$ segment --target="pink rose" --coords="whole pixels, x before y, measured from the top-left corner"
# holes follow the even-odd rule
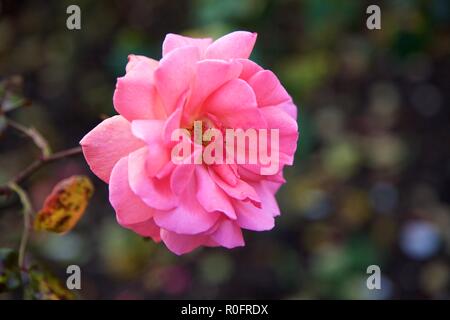
[[[285,181],[282,175],[283,165],[292,165],[298,137],[297,110],[291,98],[274,74],[248,59],[256,40],[256,33],[237,31],[216,40],[190,38],[168,33],[163,44],[163,56],[160,62],[143,56],[130,55],[125,76],[118,78],[113,100],[115,109],[119,114],[103,121],[81,140],[84,155],[92,171],[101,179],[109,184],[109,199],[116,212],[117,221],[123,226],[157,242],[162,240],[170,250],[177,254],[187,253],[200,246],[222,246],[229,248],[245,245],[241,229],[258,231],[271,230],[274,225],[274,219],[280,212],[274,195]],[[228,163],[216,164],[174,163],[171,158],[175,143],[171,135],[175,129],[184,128],[191,133],[194,121],[203,121],[208,128],[224,129],[276,129],[280,140],[268,145],[278,154],[276,172],[267,173],[261,170],[266,164],[260,163]],[[249,153],[253,146],[247,146],[244,152]]]

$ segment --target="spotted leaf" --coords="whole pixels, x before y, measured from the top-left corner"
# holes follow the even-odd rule
[[[73,176],[59,182],[52,191],[45,201],[43,207],[38,213],[34,221],[34,228],[37,230],[43,230],[58,233],[65,233],[71,230],[77,223],[84,213],[94,190],[91,180],[84,176]]]

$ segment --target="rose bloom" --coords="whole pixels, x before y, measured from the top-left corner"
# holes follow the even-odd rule
[[[157,61],[143,56],[129,55],[125,76],[118,79],[113,99],[114,107],[119,114],[103,121],[83,138],[80,143],[85,157],[92,171],[101,179],[109,184],[109,199],[115,210],[118,223],[144,237],[151,237],[155,242],[163,241],[170,250],[177,254],[187,253],[201,246],[220,246],[232,248],[244,245],[242,229],[257,231],[271,230],[274,226],[274,217],[281,215],[274,195],[285,181],[282,172],[284,165],[292,165],[298,137],[297,110],[291,98],[274,74],[248,59],[256,41],[256,33],[237,31],[224,36],[214,41],[208,38],[199,39],[170,34],[164,40],[161,60]],[[170,159],[174,143],[170,135],[177,128],[192,130],[193,122],[200,120],[219,130],[230,129],[279,129],[278,170],[275,174],[264,175],[261,170],[262,164],[198,164],[190,163],[176,164]]]

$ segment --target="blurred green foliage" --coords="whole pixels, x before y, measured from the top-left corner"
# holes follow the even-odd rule
[[[120,227],[107,200],[107,186],[96,178],[97,193],[84,218],[72,232],[58,241],[52,236],[34,236],[32,254],[47,262],[55,270],[64,270],[69,262],[80,264],[83,274],[81,297],[122,299],[161,298],[327,298],[350,299],[424,298],[449,299],[450,151],[449,113],[450,75],[450,3],[445,0],[414,0],[378,1],[382,14],[382,30],[367,31],[365,9],[372,1],[263,0],[129,1],[24,1],[2,0],[0,12],[0,76],[23,75],[25,96],[33,101],[32,107],[13,111],[14,118],[26,124],[32,124],[45,134],[56,149],[74,145],[105,116],[113,115],[112,98],[116,77],[123,75],[128,53],[143,54],[159,60],[164,35],[170,32],[188,35],[217,37],[234,30],[258,31],[258,38],[252,59],[276,73],[299,107],[300,140],[295,165],[285,171],[288,183],[280,190],[278,197],[282,213],[274,230],[264,233],[245,233],[246,247],[233,250],[203,249],[181,257],[174,256],[162,245],[155,245]],[[52,165],[28,182],[33,201],[39,206],[55,182],[70,175],[90,172],[81,159]],[[0,144],[0,182],[25,165],[33,154],[32,148],[14,135],[3,135]],[[0,246],[16,246],[21,226],[17,210],[6,206],[0,212]],[[82,30],[70,31],[65,28],[65,7],[77,3],[82,9]],[[371,264],[380,265],[382,272],[382,290],[369,291],[366,287],[366,267]]]

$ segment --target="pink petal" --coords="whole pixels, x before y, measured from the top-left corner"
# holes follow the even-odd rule
[[[173,145],[174,144],[172,140],[171,141],[172,134],[175,130],[180,128],[181,126],[181,120],[183,112],[183,107],[186,95],[184,93],[181,97],[182,100],[178,102],[178,106],[166,121],[164,125],[163,132],[163,138],[165,143],[169,145]]]
[[[190,252],[199,247],[208,244],[208,237],[204,235],[190,235],[178,234],[167,230],[161,229],[160,235],[162,240],[171,251],[178,255],[184,254]]]
[[[237,31],[226,35],[218,39],[211,44],[207,49],[205,54],[205,58],[210,59],[224,59],[241,58],[248,59],[252,51],[257,38],[257,34],[243,31]]]
[[[192,91],[192,94],[187,105],[186,113],[195,118],[203,101],[212,93],[229,80],[237,78],[242,69],[242,65],[235,61],[211,60],[203,60],[198,62],[197,63],[197,74],[195,84]]]
[[[225,182],[218,176],[217,176],[213,170],[209,170],[209,173],[213,180],[226,194],[235,199],[240,200],[250,200],[256,203],[260,203],[261,201],[258,195],[252,186],[240,179],[238,179],[237,184],[233,186],[231,186]]]
[[[288,114],[295,120],[297,120],[297,112],[298,114],[297,108],[292,101],[288,101],[277,106],[280,108]]]
[[[197,199],[204,209],[209,212],[219,211],[224,213],[231,219],[236,219],[236,215],[233,207],[230,201],[227,196],[215,183],[210,176],[208,172],[204,167],[199,165],[200,166],[196,166],[197,190]]]
[[[194,182],[191,185],[187,187],[184,193],[180,196],[180,200],[178,206],[171,210],[165,211],[156,211],[154,215],[155,223],[162,228],[179,234],[196,234],[204,232],[213,227],[220,215],[218,212],[206,212],[197,200],[195,194],[196,190]]]
[[[178,48],[189,46],[194,46],[198,48],[202,57],[207,48],[212,42],[212,38],[192,38],[171,33],[167,34],[163,43],[163,57],[167,55],[170,52]]]
[[[269,130],[272,129],[279,129],[279,144],[278,149],[280,153],[284,153],[289,158],[293,158],[295,152],[297,147],[298,133],[298,126],[296,120],[286,113],[282,108],[276,107],[266,107],[260,109],[265,119]],[[269,148],[270,147],[271,143],[268,143]],[[267,141],[270,142],[269,136]]]
[[[169,150],[161,143],[155,143],[147,148],[148,150],[146,164],[146,171],[147,175],[151,178],[156,177],[159,172],[165,167],[167,163],[171,162]]]
[[[157,68],[159,62],[153,59],[149,58],[145,56],[139,55],[130,54],[129,56],[128,54],[128,62],[126,66],[126,71],[127,73],[131,71],[131,70],[142,62],[147,64],[150,68],[152,72],[153,71]],[[153,74],[152,73],[151,78],[153,78]]]
[[[160,169],[156,175],[156,176],[158,179],[162,179],[169,176],[172,173],[176,166],[176,164],[171,161],[169,161]]]
[[[227,183],[232,186],[235,186],[238,182],[239,176],[237,173],[237,165],[233,164],[219,164],[215,165],[210,165],[210,168],[222,179]]]
[[[279,81],[273,72],[267,70],[263,70],[258,72],[251,77],[248,81],[249,84],[254,90],[259,107],[269,106],[273,106],[281,103],[291,101],[291,98]]]
[[[152,240],[156,242],[160,242],[161,241],[160,232],[161,231],[159,227],[155,224],[153,218],[151,218],[147,220],[139,223],[123,226],[125,227],[132,230],[138,234],[144,237],[148,237],[152,238]]]
[[[148,175],[147,168],[151,163],[147,164],[149,153],[149,149],[145,147],[130,154],[128,158],[128,173],[130,186],[134,193],[141,198],[143,202],[147,204],[149,207],[161,210],[166,210],[174,208],[178,204],[178,199],[170,188],[169,178],[161,179],[153,178]]]
[[[214,112],[227,113],[235,112],[237,110],[234,108],[240,108],[241,105],[248,107],[257,107],[256,97],[251,87],[244,81],[240,79],[235,79],[230,81],[223,86],[208,99],[208,111],[214,113]],[[236,112],[234,115],[237,116]]]
[[[233,79],[225,84],[216,91],[205,101],[204,105],[206,111],[211,113],[218,117],[227,127],[234,128],[240,128],[244,129],[251,128],[262,128],[266,126],[265,120],[260,113],[256,101],[255,94],[249,85],[244,81],[240,79]]]
[[[164,120],[135,120],[131,122],[131,129],[134,136],[144,141],[149,144],[151,144],[158,141],[162,141],[162,134],[165,122]]]
[[[157,92],[153,82],[153,74],[158,65],[157,61],[141,56],[130,55],[126,75],[117,79],[116,89],[114,93],[113,101],[115,109],[128,120],[143,119],[156,119],[164,117],[164,112]]]
[[[255,172],[255,170],[250,170],[247,168],[241,165],[239,165],[237,169],[239,176],[240,174],[241,179],[248,182],[255,181],[259,181],[267,178],[266,176],[262,176],[259,172]]]
[[[263,70],[263,68],[254,62],[250,60],[246,59],[236,59],[242,66],[242,70],[240,75],[238,77],[246,81],[247,81],[256,73],[262,70]]]
[[[251,183],[251,184],[258,194],[262,202],[262,208],[265,212],[269,212],[274,217],[280,215],[280,210],[277,201],[275,197],[275,192],[272,192],[274,183],[270,182],[262,181],[258,183]],[[280,185],[276,183],[277,187]]]
[[[258,208],[250,202],[246,201],[238,201],[234,200],[233,204],[236,210],[237,216],[237,222],[240,227],[246,229],[256,231],[260,231],[269,230],[274,227],[274,219],[272,213],[264,208]]]
[[[212,235],[211,233],[211,238],[220,245],[229,249],[236,247],[243,246],[245,245],[241,229],[238,224],[234,222],[227,219],[223,219],[216,231]]]
[[[266,181],[265,185],[268,190],[273,194],[275,195],[278,191],[280,188],[286,181],[281,182],[275,181]]]
[[[170,162],[170,151],[164,144],[162,138],[162,133],[164,125],[164,120],[136,120],[132,122],[131,126],[133,134],[147,143],[148,147],[148,151],[146,165],[148,177],[152,178],[156,176],[158,172]]]
[[[120,224],[125,226],[145,221],[152,217],[153,213],[153,210],[140,200],[140,198],[135,195],[130,188],[128,181],[128,157],[124,157],[119,160],[112,170],[111,175],[109,189],[109,199],[116,212],[117,219]]]
[[[159,66],[155,71],[154,75],[155,79],[155,84],[161,97],[163,103],[167,114],[170,115],[176,107],[176,105],[183,93],[190,88],[191,83],[196,70],[196,63],[199,59],[199,52],[198,47],[190,46],[175,49],[170,52],[160,60]]]
[[[170,185],[173,192],[177,195],[183,194],[182,193],[190,183],[194,173],[195,169],[195,165],[193,164],[180,164],[176,165],[174,169],[170,178]]]
[[[279,158],[274,160],[274,164],[271,164],[276,168],[275,173],[272,172],[268,173],[261,170],[264,168],[269,168],[270,166],[271,165],[254,164],[241,164],[240,163],[238,172],[242,175],[243,179],[245,177],[250,177],[245,173],[252,173],[256,175],[259,175],[265,179],[270,179],[274,176],[278,176],[282,170],[282,163],[281,165],[280,160],[281,156]],[[254,179],[249,179],[252,180],[256,180]]]
[[[242,180],[249,182],[251,181],[256,182],[263,180],[268,181],[279,183],[285,183],[286,181],[283,176],[282,174],[282,170],[276,174],[274,175],[261,175],[260,172],[261,168],[260,166],[256,168],[255,167],[249,168],[247,166],[243,165],[239,165],[237,170]]]
[[[91,169],[99,178],[108,183],[112,169],[118,160],[139,148],[145,145],[143,142],[133,136],[131,132],[130,124],[126,119],[121,116],[114,116],[103,121],[82,138],[80,142],[85,157]]]
[[[266,164],[261,164],[258,158],[258,163],[254,164],[240,164],[238,168],[243,168],[247,170],[247,172],[239,172],[244,174],[246,178],[250,178],[252,180],[257,180],[245,173],[252,173],[258,175],[265,175],[274,177],[270,180],[282,182],[283,180],[281,174],[284,165],[292,165],[294,158],[294,154],[297,148],[298,132],[297,122],[281,108],[277,106],[273,107],[265,107],[260,109],[261,113],[264,117],[267,124],[268,133],[267,142],[269,153],[278,152],[278,157],[271,161],[275,162],[268,165]],[[271,136],[273,129],[278,130],[279,140],[277,145],[272,145]],[[266,167],[266,171],[261,170]],[[268,170],[271,165],[271,169],[272,170]],[[274,173],[272,169],[276,169]]]

